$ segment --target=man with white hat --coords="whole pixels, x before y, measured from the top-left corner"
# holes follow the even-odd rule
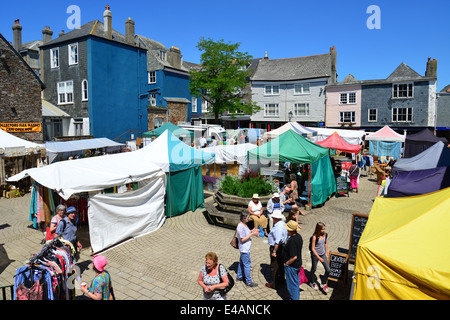
[[[274,226],[271,230],[268,236],[268,240],[270,255],[270,265],[272,278],[272,282],[264,284],[269,288],[276,289],[279,283],[284,280],[284,270],[282,258],[282,253],[283,247],[287,239],[287,229],[284,227],[285,223],[283,220],[285,217],[279,209],[275,209],[272,214]]]
[[[280,199],[280,194],[278,193],[274,193],[271,199],[270,198],[267,204],[267,209],[269,220],[269,229],[271,229],[273,227],[274,223],[272,218],[272,214],[274,211],[275,210],[279,210],[282,212],[284,212],[284,205],[282,201]]]

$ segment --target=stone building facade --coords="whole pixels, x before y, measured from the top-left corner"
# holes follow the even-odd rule
[[[9,123],[11,127],[22,128],[8,131],[18,137],[30,141],[38,143],[42,143],[43,139],[42,126],[42,113],[41,92],[45,87],[41,80],[8,41],[0,33],[0,123],[4,126]],[[35,127],[34,131],[29,132],[31,127]],[[18,130],[25,130],[19,133]]]

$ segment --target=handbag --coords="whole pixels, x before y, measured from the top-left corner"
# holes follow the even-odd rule
[[[233,248],[238,249],[239,249],[239,242],[237,237],[236,234],[237,231],[235,231],[235,233],[231,241],[230,240],[230,244]]]
[[[227,272],[228,282],[228,286],[220,291],[222,291],[224,293],[228,293],[233,287],[235,283],[233,278],[225,267],[224,267]],[[220,280],[221,284],[223,282],[220,270],[221,269],[220,266],[221,266],[219,263],[219,268],[218,266]]]
[[[306,278],[305,272],[303,267],[301,267],[299,273],[299,279],[300,285],[304,283],[307,283],[308,281],[307,276]]]

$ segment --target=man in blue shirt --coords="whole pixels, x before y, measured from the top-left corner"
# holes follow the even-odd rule
[[[284,281],[284,270],[282,258],[282,252],[284,244],[287,239],[287,229],[284,227],[285,223],[283,220],[284,217],[280,209],[275,209],[272,214],[274,226],[271,230],[268,236],[268,242],[270,250],[270,265],[272,278],[272,282],[264,284],[269,288],[276,289],[279,284]]]

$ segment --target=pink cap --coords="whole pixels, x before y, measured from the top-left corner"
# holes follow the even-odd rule
[[[93,259],[93,263],[96,269],[101,272],[105,269],[104,268],[107,264],[107,259],[103,256],[99,255],[95,255]]]

